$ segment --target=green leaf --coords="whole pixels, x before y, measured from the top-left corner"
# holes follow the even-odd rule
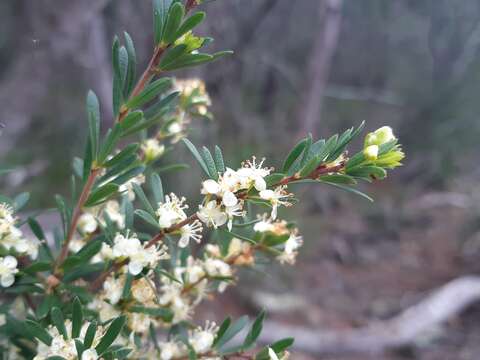
[[[164,68],[168,67],[174,63],[178,58],[186,54],[188,49],[188,47],[184,44],[179,44],[179,45],[172,47],[167,50],[160,63],[160,68]]]
[[[328,181],[317,180],[319,181],[326,184],[331,185],[335,187],[339,188],[345,191],[350,192],[366,199],[372,202],[374,201],[371,197],[364,193],[354,188],[349,187],[347,186],[335,183],[327,182]]]
[[[139,110],[135,110],[128,113],[125,117],[120,123],[121,128],[123,133],[124,133],[131,128],[136,125],[142,120],[144,116],[143,111]]]
[[[350,175],[356,177],[362,178],[369,181],[372,179],[376,179],[380,180],[385,178],[387,176],[387,172],[382,168],[377,166],[362,166],[351,169],[350,168],[347,172],[349,176]]]
[[[138,143],[134,143],[127,146],[121,151],[111,159],[104,163],[105,168],[106,167],[111,167],[115,165],[117,165],[121,163],[126,159],[132,158],[132,155],[136,155],[137,152],[139,148],[139,144]],[[133,156],[134,160],[136,159],[136,156]]]
[[[122,90],[125,86],[125,82],[127,74],[128,66],[128,53],[125,47],[121,46],[118,51],[119,65],[119,77],[121,80]]]
[[[91,90],[88,91],[86,104],[88,121],[89,125],[89,134],[90,142],[91,158],[96,160],[99,145],[100,123],[100,109],[98,99],[95,93]]]
[[[188,139],[184,138],[182,140],[199,164],[207,176],[210,176],[209,171],[202,157],[196,148]]]
[[[70,255],[72,256],[67,257],[63,263],[61,264],[61,268],[67,271],[73,268],[82,263],[82,259],[78,256],[74,255]]]
[[[147,223],[151,225],[157,229],[161,229],[157,220],[147,212],[143,210],[139,209],[136,209],[134,212],[135,214]]]
[[[214,157],[216,168],[219,173],[224,173],[226,169],[225,166],[222,152],[220,148],[221,147],[215,146],[215,150],[214,154],[215,158]]]
[[[38,272],[50,271],[52,265],[51,262],[45,261],[37,261],[35,262],[23,270],[25,272],[30,274],[34,274]]]
[[[165,166],[157,168],[156,167],[156,171],[159,173],[164,173],[169,172],[180,171],[185,170],[190,168],[191,167],[187,164],[172,164],[170,165]]]
[[[151,173],[153,174],[150,177],[150,185],[153,195],[156,204],[164,202],[164,192],[162,183],[161,179],[159,175],[155,173]]]
[[[138,199],[142,204],[144,209],[153,217],[155,218],[156,214],[154,209],[150,203],[143,190],[138,184],[134,183],[133,182],[132,186],[135,193]]]
[[[154,30],[154,38],[155,44],[159,44],[161,42],[163,33],[163,29],[168,15],[168,11],[171,5],[172,0],[154,0],[153,3]]]
[[[85,349],[89,349],[92,345],[97,329],[97,325],[96,321],[92,321],[88,327],[84,338],[84,343]]]
[[[233,323],[225,332],[222,338],[216,344],[217,348],[221,348],[232,339],[247,325],[249,320],[248,316],[242,316]]]
[[[225,333],[230,326],[231,322],[231,318],[229,317],[227,317],[222,323],[219,328],[218,330],[214,341],[212,347],[215,348],[219,342],[223,337]]]
[[[290,168],[298,157],[301,155],[305,148],[307,144],[308,140],[307,138],[304,138],[294,146],[294,147],[287,156],[282,167],[282,172],[287,173]]]
[[[212,61],[215,61],[225,56],[234,54],[234,52],[230,50],[223,50],[225,51],[220,51],[215,53],[211,55],[212,57]]]
[[[86,262],[89,260],[99,252],[102,246],[102,242],[99,238],[99,240],[95,239],[95,240],[87,242],[76,254],[81,260],[82,262]]]
[[[218,172],[216,167],[215,162],[209,150],[204,146],[203,145],[201,155],[207,167],[209,175],[209,177],[215,180],[218,180]]]
[[[231,236],[248,242],[252,244],[257,244],[256,241],[245,236],[235,233],[232,232],[222,228],[219,228],[219,230]]]
[[[64,234],[66,234],[69,226],[71,217],[70,215],[70,211],[63,197],[59,195],[55,195],[56,204],[59,212],[61,216],[63,229]]]
[[[204,19],[206,14],[203,12],[197,12],[185,20],[182,24],[177,31],[175,35],[175,40],[179,38],[200,24]]]
[[[30,198],[30,194],[27,192],[22,192],[13,199],[13,205],[15,212],[17,212],[23,208],[27,203]]]
[[[123,198],[122,205],[122,209],[125,216],[125,228],[128,229],[132,228],[133,226],[134,211],[132,202],[129,200],[128,196],[124,196]]]
[[[303,168],[301,169],[299,174],[301,178],[308,176],[314,171],[321,162],[322,160],[322,158],[318,156],[314,156],[309,160],[307,162]]]
[[[84,352],[85,348],[82,342],[78,339],[74,339],[77,352],[78,359],[81,359],[82,357],[82,353]]]
[[[33,336],[41,341],[48,346],[50,346],[53,339],[47,331],[38,323],[34,321],[28,319],[26,320],[25,321],[25,325],[29,333]]]
[[[160,94],[166,90],[171,87],[171,78],[162,78],[155,81],[150,84],[138,95],[134,97],[125,104],[126,107],[130,109],[134,109],[138,108],[152,100]]]
[[[98,188],[94,191],[91,194],[85,203],[84,206],[89,207],[97,205],[105,201],[112,196],[118,192],[119,186],[116,184],[112,183],[108,183]]]
[[[122,132],[122,127],[118,124],[113,127],[114,128],[108,130],[106,135],[105,137],[105,141],[102,146],[98,157],[98,163],[102,164],[111,153],[116,145],[120,137]]]
[[[285,338],[274,343],[267,347],[262,348],[260,352],[256,354],[255,359],[256,360],[269,360],[271,359],[269,354],[268,353],[268,349],[270,348],[278,355],[293,345],[295,339],[291,338]]]
[[[112,180],[112,183],[119,185],[119,186],[125,183],[131,179],[144,172],[146,167],[144,165],[140,165],[132,168],[128,170]]]
[[[263,327],[263,322],[265,318],[265,311],[262,311],[257,317],[252,325],[250,330],[247,335],[243,343],[243,347],[244,349],[248,349],[252,347],[255,343],[261,332]]]
[[[121,298],[125,300],[126,299],[129,297],[132,283],[134,279],[134,276],[129,273],[127,273],[124,287],[122,292],[122,296]]]
[[[170,71],[178,69],[200,65],[214,60],[213,56],[209,54],[199,53],[194,53],[190,54],[186,54],[177,59],[178,60],[167,65],[160,68],[165,71]]]
[[[135,306],[131,306],[129,309],[130,312],[139,313],[143,313],[154,317],[158,317],[167,322],[170,322],[173,318],[173,312],[168,308],[164,308],[160,307],[156,308],[150,308],[142,306],[136,305]]]
[[[356,180],[350,176],[342,174],[334,174],[330,175],[324,175],[318,178],[320,180],[327,182],[341,184],[349,185],[353,185],[358,184]]]
[[[121,331],[124,325],[126,320],[126,316],[120,316],[113,320],[106,332],[95,349],[99,355],[103,354],[108,348],[115,340]]]
[[[179,2],[174,2],[170,7],[167,18],[165,24],[162,36],[162,42],[166,44],[172,44],[176,39],[176,34],[179,28],[184,15],[185,10],[183,5]]]
[[[64,321],[64,319],[63,315],[61,311],[58,307],[53,307],[51,311],[51,319],[56,328],[58,329],[59,333],[63,336],[65,340],[68,339],[68,336]]]
[[[113,76],[112,91],[112,97],[113,111],[114,115],[116,118],[118,117],[124,100],[123,98],[122,83],[120,77],[114,72]]]
[[[90,137],[89,137],[86,142],[85,153],[83,161],[83,181],[86,181],[91,171],[93,159],[92,156],[92,152],[91,141]]]
[[[73,302],[72,317],[72,331],[71,335],[73,339],[79,337],[81,328],[83,324],[83,313],[82,306],[79,299],[76,297]]]
[[[124,93],[126,99],[130,94],[133,89],[135,83],[136,71],[137,60],[136,59],[136,53],[133,41],[129,34],[126,32],[124,32],[126,50],[128,55],[128,65],[125,82]]]

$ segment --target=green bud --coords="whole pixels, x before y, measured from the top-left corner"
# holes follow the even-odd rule
[[[364,148],[365,147],[367,147],[371,145],[377,145],[379,146],[395,139],[392,128],[388,126],[383,126],[375,131],[367,134],[365,138]]]
[[[377,160],[378,156],[379,148],[377,145],[370,145],[366,147],[365,147],[363,151],[363,153],[365,157],[368,161],[373,161]]]

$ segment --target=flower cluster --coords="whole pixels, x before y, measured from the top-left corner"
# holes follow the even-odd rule
[[[45,360],[52,357],[61,357],[67,360],[78,360],[78,355],[75,340],[71,338],[66,338],[60,333],[56,327],[51,325],[46,329],[52,339],[50,346],[42,342],[39,342],[37,348],[37,354],[34,358],[34,360]],[[92,348],[85,350],[82,354],[81,360],[96,360],[99,358],[95,349],[94,348],[100,341],[105,331],[103,327],[98,326],[92,340]],[[82,325],[78,339],[82,341],[84,340],[90,323],[87,322]],[[72,323],[69,319],[65,321],[65,326],[67,334],[71,334],[72,328]]]
[[[242,164],[242,167],[235,171],[228,167],[220,176],[218,181],[210,179],[203,182],[201,191],[205,196],[204,204],[199,206],[198,216],[200,220],[208,226],[218,227],[226,224],[231,231],[234,217],[241,217],[245,215],[244,206],[244,199],[251,189],[255,189],[263,200],[270,202],[272,209],[272,217],[276,218],[277,208],[281,205],[290,205],[288,199],[291,195],[287,193],[285,186],[279,186],[274,189],[267,189],[267,184],[265,178],[271,173],[272,169],[263,167],[263,160],[257,164],[255,156],[251,161],[247,161]]]
[[[195,352],[196,354],[200,355],[208,354],[212,348],[215,338],[219,328],[214,322],[207,322],[204,328],[198,327],[188,333],[188,343]],[[160,351],[159,352],[159,359],[164,360],[170,360],[182,358],[188,356],[189,350],[188,346],[183,342],[175,339],[170,341],[159,344]],[[220,357],[211,356],[207,358],[211,360],[221,359]],[[203,355],[202,358],[206,358]]]
[[[145,267],[154,268],[160,260],[170,258],[167,252],[167,248],[165,245],[157,246],[151,246],[149,247],[141,243],[135,234],[130,234],[126,236],[118,232],[113,241],[112,253],[111,254],[112,258],[116,260],[128,260],[128,271],[133,275],[138,275]]]
[[[8,251],[12,250],[18,255],[27,255],[32,259],[36,259],[38,255],[38,248],[39,244],[38,242],[24,237],[22,231],[15,226],[16,220],[12,207],[4,203],[0,203],[0,245]]]

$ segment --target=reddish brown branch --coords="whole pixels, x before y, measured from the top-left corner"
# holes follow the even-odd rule
[[[82,209],[85,203],[89,196],[95,182],[97,176],[100,171],[100,167],[92,169],[83,189],[76,206],[74,210],[70,226],[67,233],[66,238],[62,247],[61,252],[56,262],[54,273],[57,274],[59,268],[67,256],[69,249],[69,245],[75,233],[78,223],[79,218],[82,212]]]

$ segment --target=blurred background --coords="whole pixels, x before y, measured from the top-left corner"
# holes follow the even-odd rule
[[[233,49],[236,54],[208,66],[179,73],[178,77],[199,77],[205,81],[213,103],[214,121],[196,121],[189,138],[196,144],[221,145],[229,162],[234,165],[253,154],[266,157],[269,165],[278,166],[291,146],[306,132],[322,138],[365,121],[369,132],[383,125],[392,125],[407,154],[404,167],[392,173],[388,180],[361,188],[376,198],[374,204],[328,188],[305,187],[300,190],[301,204],[280,215],[298,219],[306,243],[295,268],[269,267],[257,272],[243,272],[238,285],[202,308],[202,317],[222,318],[217,309],[234,314],[255,313],[266,307],[273,325],[269,334],[295,329],[300,344],[292,359],[477,359],[480,352],[480,306],[474,303],[480,295],[477,273],[480,269],[480,194],[478,165],[480,125],[480,2],[476,0],[373,0],[353,1],[329,0],[219,0],[204,3],[208,15],[200,34],[214,37],[213,50]],[[84,98],[89,87],[99,95],[105,120],[111,119],[111,83],[110,48],[113,35],[127,29],[134,39],[142,69],[152,53],[150,0],[1,0],[0,5],[0,120],[4,126],[0,142],[0,163],[19,167],[1,181],[2,193],[32,192],[31,209],[51,208],[54,193],[68,194],[72,157],[82,154],[86,129]],[[428,328],[416,333],[418,324],[404,323],[394,317],[427,298],[437,289],[458,278],[465,282],[445,299],[445,321],[424,322]],[[166,189],[194,199],[199,197],[198,186],[182,173],[165,174]],[[194,163],[180,144],[167,160]],[[449,313],[448,308],[462,303],[464,289],[471,299]],[[199,170],[193,165],[193,178],[201,179]]]

